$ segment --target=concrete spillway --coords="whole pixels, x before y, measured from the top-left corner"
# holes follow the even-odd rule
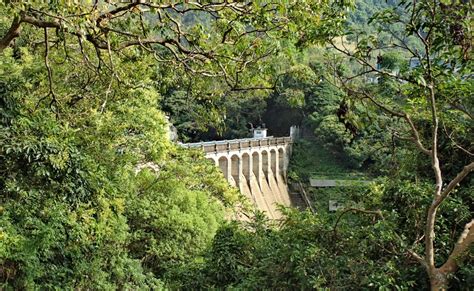
[[[264,212],[269,218],[276,219],[281,218],[281,214],[278,209],[278,205],[290,206],[290,201],[286,183],[281,183],[276,178],[271,176],[267,177],[263,175],[261,179],[258,179],[253,173],[248,180],[244,175],[239,179],[241,179],[239,188],[242,194],[243,194],[255,205],[257,209]]]
[[[278,176],[278,185],[282,199],[282,204],[287,205],[291,205],[291,200],[289,195],[287,183],[285,178],[280,174]]]
[[[253,176],[254,179],[250,179],[250,186],[251,194],[254,200],[254,204],[256,208],[264,212],[271,218],[276,218],[277,214],[274,208],[270,199],[266,199],[269,195],[269,188],[264,186],[265,187],[261,187],[262,183],[263,182],[258,182],[255,176]]]

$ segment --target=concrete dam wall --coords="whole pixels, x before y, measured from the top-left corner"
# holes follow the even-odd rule
[[[263,211],[270,219],[277,219],[281,217],[281,213],[278,210],[277,205],[291,206],[286,177],[292,141],[291,137],[265,138],[238,139],[236,140],[204,142],[198,143],[182,144],[183,147],[200,149],[204,151],[207,158],[213,161],[220,169],[229,183],[233,186],[237,187],[253,204],[257,209]]]

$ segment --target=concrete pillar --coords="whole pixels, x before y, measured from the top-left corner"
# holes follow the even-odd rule
[[[278,158],[278,154],[277,150],[273,149],[271,149],[270,152],[270,156],[271,170],[276,177],[278,177],[279,170],[279,166],[278,164],[279,160]]]
[[[264,150],[261,153],[261,164],[262,170],[265,175],[265,178],[268,179],[269,167],[269,155],[268,151]]]
[[[288,164],[288,160],[286,156],[286,152],[285,152],[284,148],[279,148],[278,151],[279,170],[280,175],[284,177],[286,180],[286,176]]]
[[[260,152],[256,151],[252,153],[252,167],[253,173],[255,176],[257,180],[261,179],[262,165],[261,156]]]
[[[230,171],[230,164],[228,158],[225,156],[221,156],[218,160],[218,165],[221,170],[221,171],[224,175],[225,179],[226,178],[228,182],[229,181]]]
[[[242,171],[243,175],[247,181],[248,182],[252,179],[252,175],[251,175],[253,167],[252,163],[252,159],[250,155],[247,153],[243,153],[242,156]]]
[[[241,180],[240,176],[242,175],[242,161],[240,157],[237,155],[235,154],[231,156],[230,161],[230,175],[235,183],[235,186],[241,189],[241,185],[240,184]]]
[[[238,162],[238,187],[241,192],[243,192],[243,184],[246,183],[245,179],[243,175],[243,162],[241,157],[239,157]]]
[[[235,186],[235,182],[233,178],[231,172],[232,174],[232,162],[229,158],[228,160],[227,167],[227,178],[228,182],[232,184],[234,186]]]

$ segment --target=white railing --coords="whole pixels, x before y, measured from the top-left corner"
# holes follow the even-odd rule
[[[280,145],[285,145],[293,142],[291,137],[268,137],[266,138],[256,138],[236,139],[232,140],[212,141],[192,143],[180,143],[179,145],[186,148],[198,148],[202,149],[205,153],[212,152],[220,152],[234,150],[246,149],[256,147],[260,147]]]

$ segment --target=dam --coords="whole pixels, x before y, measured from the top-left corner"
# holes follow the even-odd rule
[[[254,204],[257,209],[262,211],[271,219],[277,219],[281,217],[277,205],[291,206],[291,202],[287,182],[287,170],[291,153],[291,148],[293,141],[292,137],[265,137],[251,138],[219,141],[215,141],[181,144],[185,148],[199,149],[203,151],[206,157],[214,163],[222,172],[229,183],[234,186]]]

